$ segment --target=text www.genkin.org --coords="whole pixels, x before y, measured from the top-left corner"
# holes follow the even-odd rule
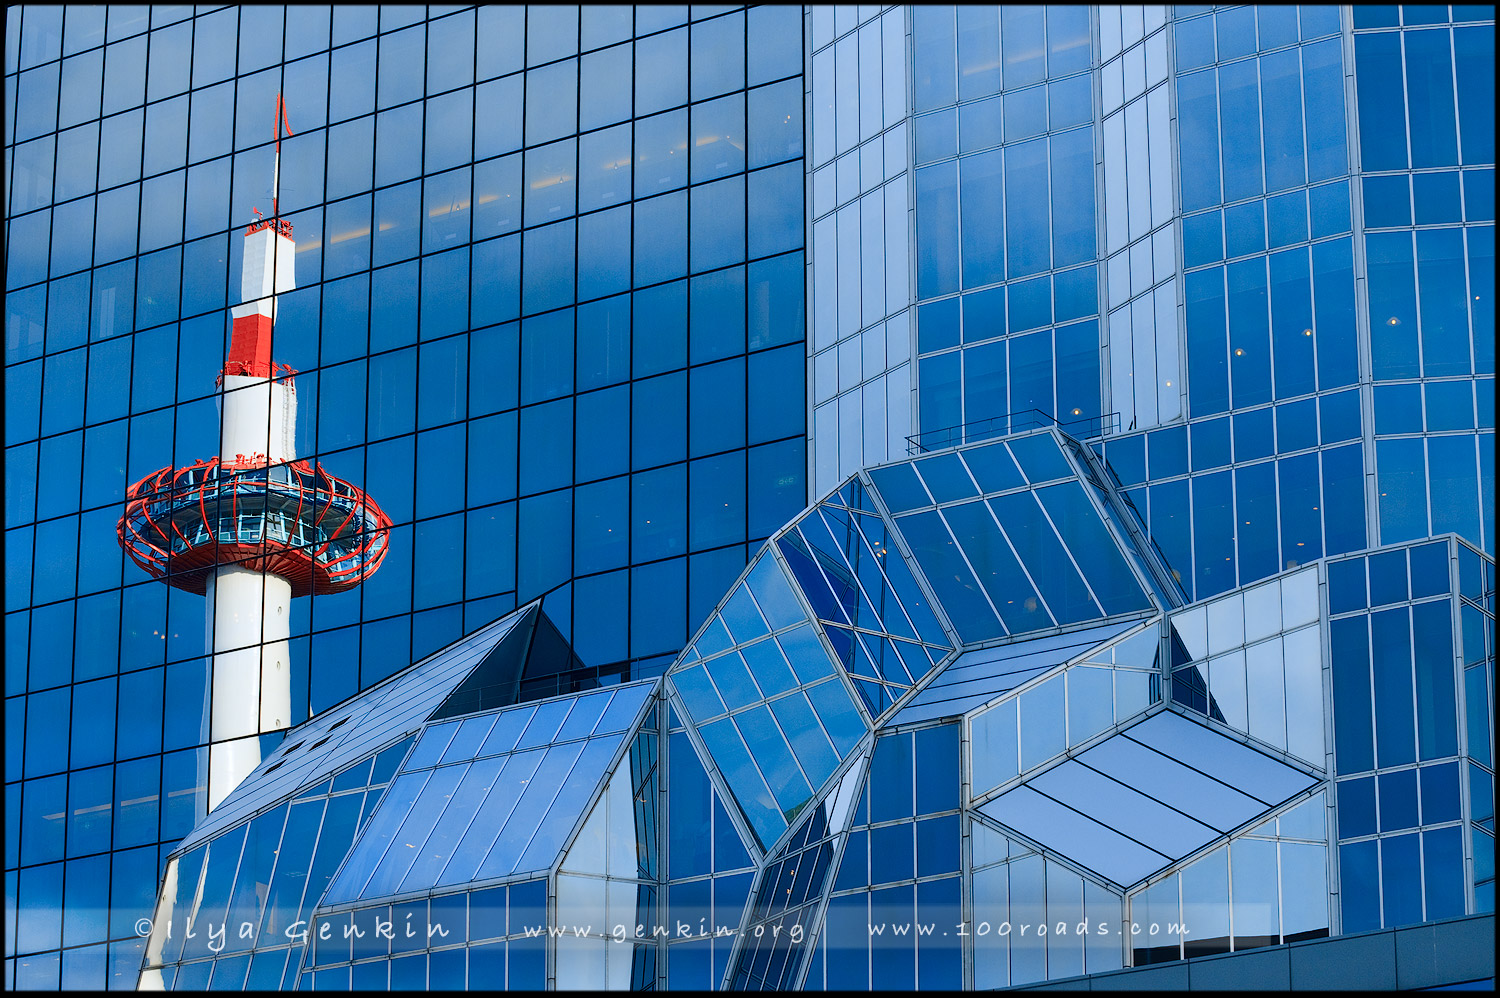
[[[999,922],[957,923],[950,926],[938,923],[893,922],[868,924],[870,938],[932,937],[937,936],[969,937],[1006,936],[1041,938],[1048,936],[1108,936],[1127,931],[1126,927],[1107,922],[1091,923],[1086,920],[1075,923],[1060,921],[1052,924]],[[735,935],[737,930],[728,926],[717,926],[710,932],[679,922],[675,930],[659,925],[649,929],[641,925],[630,927],[619,925],[596,931],[592,925],[560,925],[528,927],[524,930],[526,937],[609,936],[620,942],[653,937],[688,938],[706,935],[721,937]],[[1127,930],[1133,936],[1187,937],[1191,932],[1181,923],[1130,923]],[[802,942],[807,931],[801,923],[789,926],[762,924],[746,930],[745,935],[753,937],[785,935],[793,944]]]

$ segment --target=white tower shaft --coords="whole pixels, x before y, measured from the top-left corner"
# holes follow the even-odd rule
[[[261,762],[259,735],[289,727],[291,722],[290,631],[291,581],[280,576],[232,564],[220,564],[206,584],[208,640],[213,650],[208,795],[208,808],[214,809]],[[251,226],[244,238],[241,303],[232,309],[233,331],[219,398],[221,419],[220,466],[265,467],[295,461],[296,392],[288,376],[277,382],[271,352],[278,294],[294,290],[294,243],[278,219]]]

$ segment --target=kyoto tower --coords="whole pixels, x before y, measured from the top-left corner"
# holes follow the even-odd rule
[[[315,592],[332,593],[354,588],[378,568],[387,550],[391,521],[362,490],[328,474],[319,465],[297,460],[294,447],[297,405],[292,369],[271,360],[278,294],[294,290],[294,245],[291,222],[278,218],[280,138],[291,133],[282,96],[277,94],[271,218],[258,217],[245,229],[241,303],[231,308],[232,330],[228,357],[219,376],[220,455],[179,468],[166,467],[131,485],[117,530],[121,546],[140,567],[178,589],[206,595],[207,644],[212,648],[208,808],[215,808],[261,761],[259,735],[291,726],[290,598]]]

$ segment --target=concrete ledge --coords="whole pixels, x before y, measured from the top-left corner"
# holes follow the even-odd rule
[[[1188,961],[1190,989],[1231,990],[1287,990],[1291,988],[1290,956],[1286,947],[1275,947],[1197,959]]]
[[[1396,986],[1401,989],[1423,988],[1493,977],[1495,946],[1493,915],[1452,922],[1424,924],[1395,930]]]
[[[1483,914],[1399,928],[1302,942],[1020,986],[1013,990],[1386,990],[1441,987],[1493,980],[1495,963],[1495,915]]]
[[[1038,991],[1091,991],[1091,979],[1088,975],[1064,979],[1057,982],[1050,982],[1028,985],[1023,990]]]
[[[1291,988],[1301,990],[1391,990],[1396,988],[1394,931],[1384,931],[1326,939],[1304,941],[1290,946]]]
[[[1187,990],[1190,986],[1188,968],[1184,961],[1169,963],[1093,976],[1091,990]]]

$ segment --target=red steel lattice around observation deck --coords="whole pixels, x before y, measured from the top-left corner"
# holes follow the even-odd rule
[[[136,563],[156,577],[186,591],[204,594],[208,577],[220,565],[235,565],[289,579],[294,596],[342,591],[358,585],[378,568],[388,549],[390,519],[362,490],[326,473],[321,466],[304,461],[270,466],[259,456],[222,462],[216,456],[178,469],[167,467],[143,478],[128,489],[126,510],[117,527],[120,543]]]

